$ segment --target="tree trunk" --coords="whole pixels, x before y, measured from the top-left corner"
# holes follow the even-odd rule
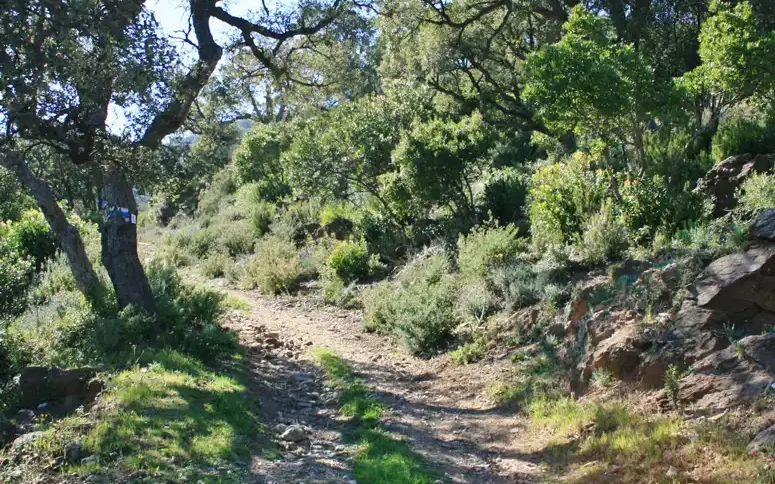
[[[57,236],[62,249],[67,256],[77,289],[89,299],[93,302],[101,286],[99,280],[87,255],[83,241],[77,229],[70,224],[57,202],[53,193],[46,182],[34,175],[24,161],[23,154],[16,152],[12,152],[6,155],[0,155],[0,163],[15,174],[22,185],[32,194],[41,210],[51,229]]]
[[[137,246],[136,204],[132,188],[121,169],[114,167],[108,169],[103,179],[104,187],[104,199],[106,206],[106,217],[101,229],[102,239],[102,262],[108,273],[115,291],[118,307],[123,308],[129,305],[135,305],[150,314],[154,314],[156,307],[155,300],[138,255]],[[127,210],[130,220],[126,220],[122,209]]]

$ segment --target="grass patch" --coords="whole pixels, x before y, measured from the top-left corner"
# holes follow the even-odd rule
[[[378,427],[379,419],[386,409],[374,396],[345,360],[329,350],[319,349],[314,352],[318,364],[324,371],[328,379],[340,391],[340,415],[350,417],[354,425],[344,437],[359,444],[354,460],[354,476],[360,484],[431,484],[435,479],[435,475],[427,468],[427,464],[422,457],[412,451],[408,444]]]
[[[481,338],[462,345],[450,353],[450,357],[457,365],[464,365],[476,362],[482,360],[486,355],[487,350],[485,340]]]
[[[766,470],[762,461],[746,454],[745,449],[748,439],[719,422],[701,424],[685,423],[677,417],[661,415],[651,416],[637,412],[626,402],[580,402],[568,397],[558,399],[538,398],[530,403],[528,410],[533,426],[547,430],[551,434],[546,450],[546,459],[561,482],[599,482],[594,479],[603,479],[607,482],[685,482],[681,479],[673,481],[664,477],[668,468],[674,466],[681,477],[694,474],[703,477],[702,482],[716,483],[729,482],[772,482],[755,480]],[[607,472],[616,468],[615,473]]]
[[[58,456],[66,444],[80,441],[86,454],[97,456],[97,461],[89,464],[74,463],[64,468],[63,473],[79,476],[96,473],[111,475],[125,475],[139,471],[162,482],[243,482],[249,473],[248,458],[261,447],[261,440],[257,438],[263,430],[253,411],[255,406],[244,385],[234,377],[206,369],[199,361],[171,350],[164,350],[154,356],[153,361],[143,367],[137,366],[116,375],[109,390],[90,415],[75,415],[52,424],[45,436],[36,442],[37,451],[43,455]]]
[[[222,304],[225,308],[234,310],[243,311],[250,311],[251,307],[249,303],[243,299],[236,296],[231,295],[227,295],[222,302]]]

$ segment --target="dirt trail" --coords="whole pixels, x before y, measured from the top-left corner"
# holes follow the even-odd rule
[[[387,430],[406,436],[415,451],[423,455],[444,477],[445,482],[480,484],[491,483],[529,483],[541,481],[540,448],[531,445],[522,420],[512,413],[500,412],[485,400],[483,390],[487,382],[496,378],[503,370],[500,364],[459,366],[450,363],[443,357],[424,359],[413,357],[386,338],[362,332],[360,312],[327,307],[308,297],[264,297],[252,291],[218,288],[248,302],[251,308],[232,320],[231,326],[240,332],[242,343],[249,347],[256,330],[275,333],[296,349],[319,347],[331,349],[350,362],[378,397],[390,410],[384,419]],[[351,465],[346,447],[339,440],[332,409],[324,404],[328,392],[318,371],[313,368],[310,351],[282,353],[269,359],[256,353],[251,359],[258,386],[263,389],[264,412],[271,424],[303,422],[311,433],[311,452],[297,452],[301,460],[288,459],[278,462],[261,461],[253,464],[266,483],[302,482],[317,483],[354,482],[347,472]]]

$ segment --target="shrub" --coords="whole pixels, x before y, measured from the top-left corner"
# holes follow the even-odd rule
[[[540,288],[536,278],[537,277],[531,266],[524,264],[516,264],[509,266],[500,268],[494,271],[491,277],[492,285],[495,292],[503,302],[506,309],[511,311],[537,302],[541,295]]]
[[[31,285],[34,272],[34,266],[31,260],[10,249],[8,241],[0,236],[0,321],[3,317],[15,315],[23,311],[26,305],[26,295]]]
[[[747,178],[737,192],[738,204],[737,212],[739,217],[744,220],[748,220],[757,217],[760,211],[766,208],[770,208],[775,207],[775,174],[754,174]]]
[[[466,236],[461,235],[458,240],[458,265],[463,276],[469,278],[484,278],[494,269],[516,262],[518,252],[522,246],[521,241],[517,237],[517,229],[512,224],[504,227],[490,227],[480,226],[475,228]]]
[[[322,288],[323,298],[325,302],[343,308],[352,308],[357,306],[357,299],[354,283],[347,285],[341,279],[330,274],[324,274],[322,280]]]
[[[322,208],[319,217],[320,224],[323,226],[333,223],[334,221],[343,219],[346,220],[355,221],[356,217],[355,211],[351,205],[344,201],[338,202],[326,203]]]
[[[348,241],[339,242],[327,258],[326,264],[344,283],[348,283],[358,281],[368,276],[372,265],[365,241]]]
[[[715,160],[720,161],[730,156],[749,153],[753,154],[772,153],[775,149],[775,123],[768,116],[746,114],[732,115],[722,122],[712,141],[712,153]]]
[[[450,272],[449,261],[442,251],[431,251],[417,258],[405,267],[394,281],[383,282],[366,291],[364,295],[365,315],[365,328],[370,331],[376,331],[395,335],[400,338],[412,353],[422,353],[437,348],[451,337],[452,330],[461,322],[455,310],[457,287],[455,278]]]
[[[660,230],[670,233],[674,232],[684,221],[696,219],[702,215],[702,196],[692,191],[689,186],[677,187],[669,185],[664,177],[657,175],[650,177],[631,178],[628,174],[626,178],[620,185],[620,190],[622,198],[621,208],[623,221],[635,240],[641,242],[645,239],[651,239]]]
[[[238,178],[233,167],[228,166],[215,174],[210,185],[202,194],[199,200],[197,210],[199,214],[207,216],[213,216],[217,214],[221,207],[228,204],[231,198],[230,196],[234,194],[238,187]]]
[[[528,190],[528,178],[523,174],[512,168],[506,168],[495,172],[485,183],[483,195],[482,210],[500,223],[506,224],[516,222],[522,218]]]
[[[480,338],[459,347],[450,354],[450,358],[459,365],[464,365],[473,363],[479,361],[485,357],[487,349],[485,341]]]
[[[597,214],[592,215],[585,224],[582,236],[582,254],[584,259],[588,264],[595,265],[614,260],[620,257],[628,247],[628,234],[623,222],[610,203],[606,203]]]
[[[546,165],[538,169],[531,179],[529,191],[529,211],[532,239],[538,249],[543,249],[549,245],[558,244],[562,245],[573,241],[582,231],[584,220],[591,214],[598,212],[607,195],[608,188],[610,184],[610,175],[598,167],[591,154],[577,152],[560,162]]]
[[[282,238],[272,234],[266,236],[258,241],[255,246],[255,254],[245,261],[243,276],[241,280],[244,287],[251,288],[258,287],[261,291],[270,294],[291,290],[302,273],[302,267],[300,255],[294,244],[286,238]]]
[[[0,235],[7,240],[7,250],[14,251],[21,256],[30,258],[34,265],[37,272],[41,270],[43,263],[53,257],[58,248],[58,240],[56,236],[50,229],[42,214],[39,210],[27,210],[19,221],[7,224],[4,229],[0,228]]]
[[[498,305],[498,301],[485,282],[481,281],[476,281],[460,288],[457,298],[456,307],[461,319],[465,321],[474,321],[481,323],[487,315],[491,314]]]
[[[234,261],[225,253],[218,252],[211,255],[201,263],[200,269],[203,275],[208,278],[212,279],[224,276],[230,271],[230,266],[234,264]]]
[[[235,256],[251,252],[256,241],[256,237],[251,229],[250,224],[246,221],[241,221],[228,224],[221,224],[209,227],[205,231],[218,235],[217,244],[221,247],[225,248],[231,256]]]
[[[290,194],[290,188],[287,182],[281,160],[282,152],[289,148],[291,140],[289,127],[277,123],[267,124],[257,123],[246,134],[234,154],[233,159],[236,170],[241,180],[245,182],[251,182],[260,198],[269,201],[276,201]]]

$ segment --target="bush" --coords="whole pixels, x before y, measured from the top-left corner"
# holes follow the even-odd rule
[[[445,254],[440,251],[431,251],[420,256],[405,267],[394,281],[383,282],[366,291],[364,295],[365,315],[365,328],[370,331],[392,334],[400,338],[412,353],[422,353],[437,348],[450,338],[452,331],[461,321],[455,309],[457,286],[455,278],[450,272],[450,264]]]
[[[737,192],[738,204],[737,213],[739,218],[746,220],[757,218],[762,209],[775,207],[775,174],[754,174],[747,178]]]
[[[610,203],[606,203],[597,214],[592,215],[585,224],[581,240],[583,258],[587,264],[595,265],[612,261],[620,257],[629,246],[627,230],[618,214]]]
[[[0,236],[7,240],[7,250],[11,250],[23,257],[31,258],[36,270],[38,273],[46,261],[53,257],[58,248],[58,240],[56,236],[50,229],[42,214],[39,210],[27,210],[19,221],[7,224],[4,229],[0,229]]]
[[[731,116],[722,122],[712,141],[712,153],[715,160],[720,161],[730,156],[749,153],[754,154],[771,153],[775,151],[775,120],[765,116],[759,115],[742,114]]]
[[[256,123],[246,134],[234,154],[233,159],[238,175],[243,182],[251,182],[260,198],[267,201],[276,201],[290,194],[291,190],[287,182],[281,160],[282,152],[289,148],[291,140],[289,127],[278,123],[268,124]]]
[[[327,267],[331,269],[339,279],[345,283],[356,282],[366,277],[370,274],[372,265],[365,241],[343,241],[338,243],[328,257],[326,263]]]
[[[517,237],[517,229],[512,224],[505,227],[490,227],[480,226],[473,229],[467,236],[461,235],[458,240],[458,264],[463,277],[475,279],[487,277],[493,269],[505,266],[514,263],[517,259],[518,252],[522,246],[521,241]]]
[[[698,193],[693,192],[688,185],[680,187],[670,186],[664,177],[657,175],[650,177],[631,178],[628,174],[623,183],[619,183],[622,200],[621,207],[623,220],[631,234],[637,242],[642,242],[647,239],[652,239],[658,231],[673,233],[684,221],[696,219],[702,215],[702,196]]]
[[[512,168],[496,171],[486,182],[483,195],[482,210],[488,215],[499,222],[505,224],[519,221],[522,217],[527,196],[528,184],[528,178],[523,174]]]
[[[228,205],[232,195],[234,194],[238,187],[238,177],[233,167],[228,166],[215,174],[212,182],[208,188],[202,193],[199,200],[197,210],[200,215],[211,216],[216,215],[222,206]]]
[[[460,365],[464,365],[473,363],[479,361],[485,357],[487,349],[485,341],[482,339],[477,339],[459,347],[450,354],[451,360]]]
[[[250,289],[257,287],[264,293],[271,294],[291,290],[303,272],[300,255],[295,245],[290,240],[272,234],[266,236],[258,241],[255,246],[255,254],[246,259],[241,284]]]
[[[218,252],[219,253],[212,254],[202,262],[200,269],[203,275],[209,279],[212,279],[224,276],[230,271],[230,266],[234,264],[233,260],[226,254]]]
[[[23,311],[26,306],[26,294],[31,286],[34,273],[34,266],[31,260],[18,254],[15,250],[11,250],[7,240],[0,235],[0,320],[5,317],[15,315]]]
[[[500,268],[493,272],[491,279],[493,288],[495,292],[500,298],[506,309],[510,311],[533,304],[539,300],[541,293],[536,274],[530,266],[526,264],[516,264],[506,267]]]
[[[535,246],[540,250],[554,244],[562,245],[572,242],[581,233],[586,216],[598,212],[607,195],[611,177],[604,171],[598,168],[591,154],[577,152],[560,162],[546,165],[538,169],[531,179],[529,191],[529,213],[532,239]]]
[[[240,221],[227,224],[221,224],[209,227],[205,231],[215,234],[217,234],[217,245],[226,249],[232,257],[242,254],[246,254],[251,252],[256,241],[256,237],[251,229],[251,225],[246,221]]]

